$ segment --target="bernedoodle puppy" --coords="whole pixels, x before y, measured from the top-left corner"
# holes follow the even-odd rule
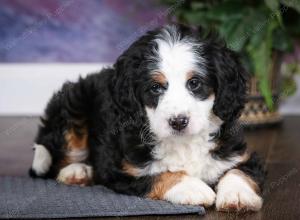
[[[265,172],[257,154],[248,152],[240,127],[237,122],[246,100],[247,74],[234,52],[227,48],[225,44],[211,36],[204,37],[202,32],[180,26],[170,25],[148,32],[137,40],[119,57],[114,65],[99,72],[80,79],[76,83],[66,82],[60,90],[53,95],[43,115],[34,146],[35,152],[30,174],[35,177],[53,178],[62,183],[70,185],[78,185],[101,184],[117,192],[127,194],[169,201],[173,203],[210,206],[216,205],[217,210],[224,211],[259,210],[263,203],[261,195]]]

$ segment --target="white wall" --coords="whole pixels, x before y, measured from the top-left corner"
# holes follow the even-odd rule
[[[67,80],[74,81],[81,75],[82,76],[98,71],[108,64],[86,64],[80,63],[82,64],[0,64],[0,115],[41,115],[47,102],[55,90],[59,89],[62,84]]]
[[[110,64],[86,64],[80,63],[82,64],[0,64],[0,115],[41,115],[47,102],[54,91],[60,88],[64,81],[69,80],[73,81],[77,79],[79,75],[83,76],[97,71]],[[280,109],[283,114],[300,114],[300,77],[297,78],[299,91],[298,89],[296,96],[290,98],[284,102]]]

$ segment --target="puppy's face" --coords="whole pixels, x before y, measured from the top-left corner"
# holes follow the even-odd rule
[[[171,137],[195,135],[204,132],[215,132],[224,121],[231,121],[236,119],[245,102],[246,80],[244,75],[244,71],[234,53],[223,46],[212,41],[202,40],[189,34],[183,33],[174,26],[168,26],[155,32],[151,32],[141,38],[130,47],[119,59],[116,65],[117,72],[122,72],[121,76],[127,76],[118,80],[128,87],[128,100],[125,104],[132,103],[131,108],[135,106],[140,106],[145,110],[149,125],[150,130],[160,139]],[[135,94],[134,98],[130,95]]]
[[[153,69],[149,68],[150,80],[149,85],[146,92],[150,94],[145,103],[146,112],[149,120],[151,130],[160,138],[165,138],[171,136],[193,135],[208,129],[211,124],[211,120],[213,116],[212,110],[214,102],[214,95],[212,86],[209,82],[205,58],[201,56],[201,44],[188,37],[180,39],[179,33],[165,31],[160,34],[155,41],[157,48],[153,55],[149,57],[150,61],[155,68]]]

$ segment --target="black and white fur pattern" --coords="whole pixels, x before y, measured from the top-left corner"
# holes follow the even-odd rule
[[[262,205],[261,193],[265,172],[256,154],[249,154],[237,121],[246,99],[247,74],[241,65],[236,54],[215,38],[203,36],[202,32],[172,25],[150,31],[135,42],[121,55],[113,66],[73,83],[68,82],[53,96],[47,107],[36,139],[34,160],[29,174],[40,177],[55,178],[62,183],[84,185],[89,183],[102,184],[118,192],[122,193],[167,200],[174,203],[212,206],[215,203],[218,210],[259,210]],[[167,179],[162,176],[169,175]]]

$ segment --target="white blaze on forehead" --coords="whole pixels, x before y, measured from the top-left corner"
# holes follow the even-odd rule
[[[191,38],[182,38],[175,28],[168,28],[163,31],[158,37],[159,38],[155,40],[158,45],[157,53],[158,59],[158,66],[159,70],[165,74],[167,78],[178,77],[186,79],[186,75],[189,71],[196,70],[200,67],[196,65],[199,64],[205,65],[205,61],[195,49],[197,48],[200,49],[202,44],[197,43]],[[204,68],[198,71],[201,73],[205,72]]]
[[[162,40],[158,40],[159,48],[159,54],[160,60],[159,65],[159,69],[168,76],[176,74],[176,75],[181,74],[181,75],[185,74],[190,71],[191,71],[191,68],[195,69],[196,67],[196,63],[195,56],[191,49],[191,47],[187,44],[183,44],[185,43],[178,42],[174,44],[171,44]]]

